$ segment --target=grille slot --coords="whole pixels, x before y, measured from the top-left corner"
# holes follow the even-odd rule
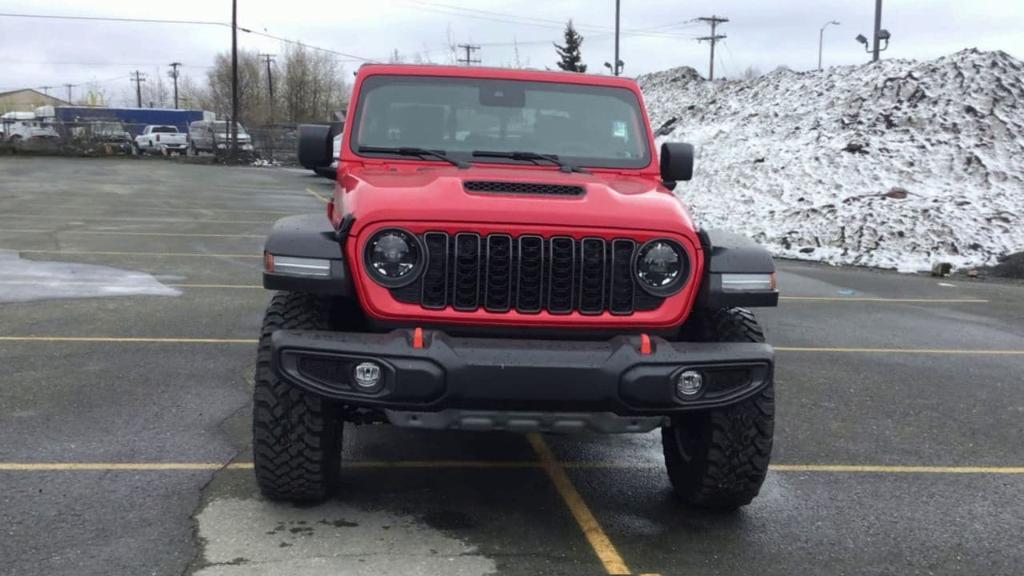
[[[580,196],[584,194],[584,188],[580,186],[537,183],[505,182],[500,181],[467,181],[463,183],[464,189],[471,192],[509,194],[568,196]]]
[[[549,240],[548,303],[548,311],[552,313],[570,313],[573,308],[573,290],[575,283],[575,243],[572,238],[564,237],[556,237]]]
[[[512,303],[512,257],[513,253],[511,235],[488,235],[486,241],[487,251],[486,255],[484,307],[489,311],[502,312],[510,310]]]
[[[443,309],[448,301],[448,235],[441,232],[431,232],[424,235],[424,241],[428,258],[427,266],[423,273],[421,305],[426,308],[437,309]]]
[[[605,240],[598,238],[586,238],[581,241],[580,260],[580,277],[579,308],[581,312],[589,314],[598,314],[604,310],[606,251]]]
[[[480,250],[480,238],[478,234],[460,233],[455,236],[455,251],[454,260],[455,264],[454,281],[453,306],[458,310],[475,310],[479,305]]]
[[[512,236],[504,233],[485,235],[464,231],[451,236],[443,232],[427,232],[422,236],[428,261],[420,282],[390,291],[401,302],[419,304],[424,308],[440,310],[450,306],[459,311],[473,311],[483,308],[489,312],[500,313],[515,310],[521,313],[569,314],[575,312],[592,315],[608,312],[618,315],[657,309],[664,300],[637,289],[632,270],[633,258],[638,245],[634,240],[620,238],[610,241],[592,237],[576,240],[567,236],[556,236],[546,239],[537,235]]]
[[[614,314],[629,314],[633,311],[634,291],[634,282],[632,272],[632,259],[637,245],[634,241],[626,239],[615,239],[612,244],[610,264],[609,310]]]
[[[518,240],[518,249],[517,310],[526,313],[536,313],[542,310],[544,267],[545,262],[544,253],[544,240],[538,236],[521,236]]]

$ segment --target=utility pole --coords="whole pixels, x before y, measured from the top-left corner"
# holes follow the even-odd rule
[[[458,47],[464,49],[466,54],[465,59],[458,59],[458,62],[462,63],[468,66],[481,63],[481,59],[473,59],[470,55],[480,49],[480,45],[464,44],[459,44]]]
[[[880,52],[884,51],[888,48],[891,35],[889,31],[881,28],[882,8],[882,0],[876,0],[874,26],[873,42],[869,44],[868,40],[863,34],[859,34],[855,39],[864,46],[867,53],[872,54],[872,62],[878,62],[880,58]],[[885,45],[881,44],[884,39]]]
[[[238,96],[238,65],[237,42],[237,0],[232,0],[232,107],[231,128],[230,134],[231,140],[231,158],[232,162],[236,161],[238,156],[238,149],[237,130],[239,101]]]
[[[274,120],[274,98],[272,76],[272,69],[271,65],[274,60],[273,59],[275,55],[269,54],[263,54],[259,55],[264,59],[266,66],[267,79],[268,83],[269,103],[269,120],[272,124]]]
[[[131,80],[136,84],[137,106],[138,108],[142,108],[141,83],[146,81],[145,78],[145,74],[140,72],[138,69],[131,74]]]
[[[616,0],[615,9],[615,30],[613,72],[613,76],[619,76],[621,71],[621,63],[619,50],[620,32],[620,0]]]
[[[716,28],[718,24],[730,22],[728,18],[720,17],[713,15],[710,17],[700,17],[695,20],[707,22],[710,24],[711,34],[708,36],[697,38],[698,41],[710,41],[710,54],[709,81],[713,81],[714,77],[714,66],[715,46],[717,41],[725,39],[727,35],[716,35]]]
[[[48,90],[54,88],[54,86],[40,86],[39,89],[42,90],[45,95],[48,95]]]
[[[827,22],[821,27],[819,35],[819,42],[818,65],[818,70],[822,71],[823,67],[822,66],[823,37],[824,32],[826,28],[830,25],[840,25],[839,21],[832,20],[832,21]]]
[[[882,0],[876,0],[874,27],[873,62],[878,62],[880,58],[881,26]]]
[[[67,90],[67,100],[68,104],[72,104],[72,89],[73,87],[77,87],[78,86],[73,84],[67,83],[63,84],[63,85]]]
[[[173,79],[174,91],[174,107],[176,110],[179,106],[178,83],[178,79],[179,75],[178,68],[183,64],[179,62],[173,62],[168,65],[172,68],[168,75]]]

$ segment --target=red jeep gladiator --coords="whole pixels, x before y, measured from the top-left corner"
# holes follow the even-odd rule
[[[629,79],[572,73],[442,66],[364,65],[357,74],[341,149],[335,191],[326,214],[292,216],[276,223],[265,244],[263,286],[274,291],[262,328],[255,382],[253,422],[255,474],[263,494],[275,499],[315,502],[338,488],[344,424],[388,423],[405,428],[558,432],[647,433],[660,427],[669,479],[683,502],[707,508],[734,509],[756,497],[768,468],[773,436],[773,351],[748,307],[777,305],[774,266],[769,253],[741,236],[701,229],[672,189],[693,175],[694,147],[680,143],[664,143],[658,155],[638,84]],[[329,127],[303,126],[298,148],[303,164],[329,165],[333,135]]]

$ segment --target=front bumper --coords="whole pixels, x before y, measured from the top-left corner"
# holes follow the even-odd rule
[[[413,330],[398,330],[385,334],[278,331],[271,338],[273,367],[280,377],[316,395],[358,407],[381,410],[395,425],[432,428],[522,428],[553,429],[578,427],[609,431],[642,431],[657,426],[666,415],[730,405],[755,394],[772,380],[774,354],[770,345],[753,343],[683,343],[651,337],[649,354],[642,353],[642,336],[620,336],[607,341],[527,340],[453,337],[439,331],[423,331],[422,347],[416,347],[417,339]],[[705,378],[702,392],[685,400],[675,393],[675,377],[684,370],[698,370]],[[354,383],[355,366],[368,360],[382,367],[378,389],[363,393]]]

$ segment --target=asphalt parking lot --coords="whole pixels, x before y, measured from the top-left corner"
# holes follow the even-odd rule
[[[736,514],[718,515],[684,509],[671,497],[657,434],[612,437],[413,432],[383,427],[347,428],[342,494],[320,507],[297,507],[263,501],[256,492],[249,450],[250,392],[257,331],[268,296],[259,286],[262,238],[276,217],[321,210],[333,184],[303,171],[187,165],[153,159],[102,160],[2,157],[0,169],[0,574],[449,574],[453,575],[512,574],[1019,574],[1024,571],[1024,385],[1024,284],[931,278],[781,262],[782,306],[759,313],[778,352],[776,444],[772,470],[756,502]]]

